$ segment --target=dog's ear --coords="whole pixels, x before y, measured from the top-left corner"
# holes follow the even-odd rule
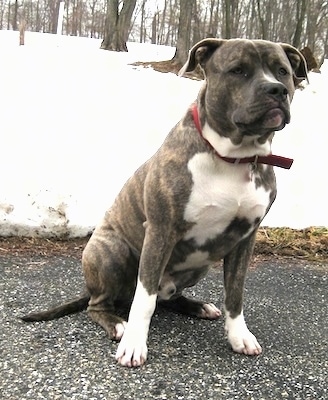
[[[307,64],[305,59],[301,52],[294,47],[288,44],[282,43],[280,43],[281,48],[282,47],[286,54],[292,67],[294,75],[293,77],[295,86],[297,86],[302,80],[306,79],[307,82],[309,82],[308,79],[307,68]]]
[[[190,72],[194,70],[198,64],[203,68],[205,64],[211,56],[216,49],[223,44],[226,40],[222,39],[208,38],[209,39],[204,39],[193,46],[189,52],[188,58],[186,62],[179,72],[179,76],[182,76],[186,72]]]

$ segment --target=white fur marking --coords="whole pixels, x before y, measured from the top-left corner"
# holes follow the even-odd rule
[[[198,245],[202,245],[209,239],[213,239],[219,234],[223,232],[236,217],[243,218],[247,218],[251,224],[257,218],[263,218],[270,200],[270,193],[262,187],[256,189],[254,181],[245,178],[249,173],[249,164],[244,164],[234,165],[214,157],[210,153],[198,153],[192,157],[187,165],[192,175],[193,183],[192,191],[188,202],[186,206],[184,216],[185,220],[196,224],[187,232],[185,239],[189,239],[194,238]]]
[[[279,83],[279,82],[274,76],[274,75],[263,72],[263,78],[267,81],[273,83]]]
[[[249,136],[244,138],[242,142],[238,145],[234,145],[230,139],[231,138],[224,137],[220,135],[209,126],[206,122],[203,128],[203,136],[221,156],[226,157],[231,157],[240,158],[251,157],[255,155],[262,156],[267,155],[271,153],[271,145],[270,141],[267,141],[263,144],[259,143],[258,140],[259,136]]]
[[[225,328],[228,338],[228,340],[231,345],[233,350],[238,353],[242,353],[248,355],[257,355],[261,353],[262,349],[258,342],[256,338],[248,329],[246,323],[244,319],[243,312],[235,318],[230,318],[230,313],[226,311],[226,317]]]
[[[199,250],[187,256],[186,260],[183,262],[177,264],[173,266],[174,271],[182,271],[188,269],[193,269],[206,266],[208,263],[208,258],[209,254],[208,252],[200,251]]]
[[[127,325],[125,328],[124,333],[116,353],[116,358],[120,365],[131,367],[136,367],[144,364],[147,358],[147,341],[150,321],[155,308],[157,295],[149,295],[140,280],[138,280],[137,286],[133,302],[131,308]]]

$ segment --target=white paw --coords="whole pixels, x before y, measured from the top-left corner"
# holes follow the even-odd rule
[[[124,333],[118,347],[115,358],[120,365],[130,367],[137,367],[141,366],[146,362],[147,356],[147,343],[146,345],[147,335],[140,334],[140,330],[130,330],[128,324],[125,329]]]
[[[128,322],[124,321],[121,323],[117,323],[115,326],[115,340],[119,341],[122,337],[124,333],[125,329],[127,325],[127,323]]]
[[[138,367],[144,364],[147,358],[147,342],[149,326],[156,304],[157,294],[150,295],[143,285],[142,282],[138,279],[137,287],[130,311],[128,323],[122,326],[124,331],[116,353],[116,359],[120,365],[130,367]],[[119,326],[120,332],[122,332],[122,327]]]
[[[225,327],[227,334],[229,343],[231,344],[233,351],[243,354],[248,355],[258,355],[262,353],[262,349],[257,340],[255,336],[249,331],[247,327],[242,313],[235,318],[231,318],[227,312],[226,323],[226,327]]]
[[[243,354],[248,355],[258,355],[263,351],[257,340],[255,336],[247,329],[242,332],[234,333],[228,333],[228,339],[232,347],[233,351]]]
[[[210,303],[206,304],[204,304],[203,307],[202,311],[201,318],[210,319],[212,320],[217,319],[221,316],[221,312],[214,304]]]

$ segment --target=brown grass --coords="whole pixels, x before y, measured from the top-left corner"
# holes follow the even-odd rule
[[[301,230],[297,230],[288,228],[273,228],[261,227],[258,232],[255,250],[255,255],[277,256],[285,256],[303,259],[311,261],[328,262],[328,228],[324,227],[312,227]],[[80,257],[89,237],[66,240],[16,237],[0,238],[0,255],[5,256],[25,255],[26,256],[41,256],[62,255],[67,256]]]
[[[141,66],[145,68],[152,68],[156,71],[163,73],[173,73],[177,75],[182,67],[182,64],[175,62],[177,61],[170,60],[167,60],[163,61],[158,61],[140,62],[136,62],[130,65]],[[195,70],[184,74],[184,77],[187,77],[191,79],[200,80],[204,79],[204,75],[200,67],[198,65]]]
[[[309,260],[324,261],[328,261],[328,227],[310,227],[302,230],[298,230],[289,228],[271,228],[261,227],[258,232],[255,250],[256,254],[265,254],[296,257]]]

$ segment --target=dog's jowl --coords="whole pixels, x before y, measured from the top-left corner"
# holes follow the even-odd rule
[[[210,265],[223,258],[225,299],[225,327],[229,343],[235,352],[258,356],[262,350],[255,336],[248,330],[243,313],[243,290],[246,271],[251,257],[257,228],[269,209],[276,196],[276,186],[273,166],[290,168],[291,160],[271,154],[271,144],[275,131],[281,130],[290,120],[290,105],[295,89],[294,82],[307,77],[305,60],[293,46],[265,41],[204,39],[192,48],[181,74],[192,71],[200,64],[206,78],[197,99],[167,137],[163,144],[153,157],[142,165],[126,183],[102,221],[95,230],[84,251],[82,262],[87,291],[84,296],[48,311],[29,314],[22,319],[29,321],[52,319],[87,308],[88,315],[103,327],[111,338],[120,341],[116,355],[117,362],[125,366],[141,366],[146,360],[149,325],[157,303],[179,312],[205,319],[217,319],[221,314],[214,304],[189,299],[183,295],[184,288],[192,286],[205,276]],[[127,323],[116,314],[117,307],[123,304],[131,305]]]

